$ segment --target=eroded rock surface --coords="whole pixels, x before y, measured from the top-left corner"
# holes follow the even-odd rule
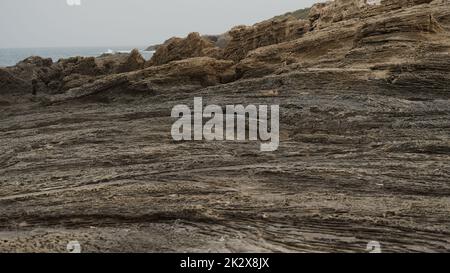
[[[356,19],[342,20],[320,30],[310,31],[300,38],[295,40],[260,48],[250,52],[237,66],[238,74],[243,77],[257,77],[281,71],[288,71],[291,67],[295,70],[301,68],[374,68],[374,72],[381,74],[380,64],[385,67],[403,65],[408,66],[418,62],[424,65],[425,60],[431,56],[442,56],[442,65],[446,66],[449,50],[449,34],[448,30],[450,11],[448,3],[434,3],[409,6],[405,8],[385,11],[387,5],[369,6],[361,12]],[[385,69],[385,73],[389,74],[391,69]],[[371,10],[370,14],[364,12]],[[445,73],[442,74],[445,79]]]
[[[85,252],[162,252],[205,251],[310,252],[365,252],[368,241],[379,241],[384,252],[450,252],[450,69],[450,4],[446,1],[381,1],[379,5],[364,5],[359,1],[337,1],[312,7],[309,20],[266,22],[232,31],[225,47],[220,48],[213,37],[207,38],[196,35],[189,38],[202,45],[196,53],[186,39],[166,43],[160,62],[140,69],[141,61],[131,62],[134,71],[106,72],[99,59],[76,58],[53,64],[44,59],[32,58],[14,68],[0,69],[0,251],[65,252],[68,241],[78,240]],[[260,153],[258,142],[173,141],[170,132],[174,120],[170,117],[172,107],[179,104],[192,105],[194,97],[202,97],[204,104],[280,104],[280,149],[272,153]],[[56,66],[72,73],[57,75],[55,83],[64,86],[55,93],[44,90],[33,98],[28,90],[33,73],[40,73],[46,87]],[[204,53],[210,49],[235,53],[215,58]],[[240,45],[245,51],[229,50]],[[292,32],[284,31],[293,22]]]
[[[247,26],[239,26],[232,29],[229,33],[231,39],[224,51],[224,58],[239,61],[245,57],[249,51],[262,47],[287,41],[293,40],[300,37],[308,31],[309,25],[306,20],[299,20],[293,17],[289,17],[279,20],[278,19],[266,21],[249,27]]]
[[[81,87],[86,84],[90,84],[96,80],[105,76],[120,73],[128,72],[143,69],[145,64],[145,60],[136,49],[129,54],[122,53],[114,54],[105,54],[97,58],[91,57],[73,57],[59,60],[55,63],[50,59],[45,59],[36,56],[28,58],[20,62],[15,66],[1,69],[2,84],[0,88],[4,92],[15,93],[22,96],[25,93],[31,93],[31,85],[33,78],[36,82],[38,93],[51,94],[55,94],[65,92],[73,88]],[[23,86],[24,82],[26,86]]]
[[[207,57],[220,58],[221,51],[211,40],[204,37],[201,37],[199,33],[191,33],[185,38],[172,38],[165,42],[163,45],[159,46],[149,62],[148,66],[162,65],[174,61],[186,59],[196,57]]]

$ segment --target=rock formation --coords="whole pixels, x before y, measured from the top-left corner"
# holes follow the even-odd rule
[[[8,94],[11,95],[15,93],[23,92],[25,90],[30,90],[31,86],[30,81],[27,81],[21,78],[19,78],[6,69],[0,68],[0,95],[4,95]]]
[[[291,66],[294,70],[300,68],[335,68],[339,67],[354,68],[375,68],[378,72],[381,63],[386,67],[392,64],[398,65],[403,62],[407,65],[411,65],[421,56],[421,63],[431,51],[435,55],[441,55],[445,60],[448,53],[449,34],[447,30],[450,11],[447,3],[421,4],[415,5],[405,4],[406,8],[399,9],[395,8],[390,12],[385,11],[387,7],[397,7],[384,0],[380,6],[356,6],[355,10],[360,10],[348,20],[338,15],[339,20],[334,18],[331,25],[323,27],[329,20],[316,19],[312,20],[312,26],[316,23],[319,29],[308,32],[302,37],[295,40],[256,49],[248,54],[237,66],[238,74],[244,77],[250,77],[266,75],[279,71],[288,71]],[[330,4],[330,8],[340,9],[339,0]],[[316,10],[312,8],[311,13],[312,18],[317,18]]]
[[[149,62],[148,66],[157,65],[162,65],[170,62],[189,58],[198,57],[207,57],[220,58],[221,53],[219,48],[216,47],[212,41],[206,38],[201,37],[199,33],[191,33],[185,38],[172,38],[165,42],[163,45],[159,46]]]
[[[70,100],[95,95],[103,91],[120,88],[123,90],[127,90],[135,92],[145,92],[150,93],[154,92],[169,91],[175,92],[186,89],[191,89],[195,90],[204,87],[231,82],[235,79],[234,63],[232,61],[218,60],[207,57],[198,57],[185,60],[176,61],[160,66],[154,66],[144,69],[128,73],[116,74],[103,77],[88,84],[71,89],[67,92],[51,97],[51,102]]]
[[[137,49],[133,49],[129,55],[128,53],[124,62],[119,63],[116,69],[115,73],[120,73],[129,72],[142,69],[144,68],[146,60],[144,59]]]
[[[157,45],[152,45],[146,48],[145,50],[148,51],[156,51],[161,45],[159,44],[155,44]]]
[[[224,50],[224,59],[230,59],[237,62],[244,58],[249,51],[265,46],[276,44],[302,37],[308,30],[309,26],[307,20],[299,20],[293,17],[288,17],[283,19],[266,21],[249,27],[245,26],[239,26],[234,28],[228,33],[232,38]]]
[[[449,15],[448,3],[444,1],[418,0],[383,0],[378,4],[368,4],[366,0],[337,0],[314,5],[309,11],[309,18],[305,20],[289,16],[282,16],[250,26],[238,26],[222,35],[202,35],[193,32],[185,38],[172,38],[159,46],[151,60],[146,63],[136,49],[130,54],[103,55],[97,58],[74,57],[53,63],[48,59],[33,57],[1,72],[5,80],[3,86],[19,86],[35,77],[39,79],[39,90],[54,93],[59,93],[91,83],[107,75],[141,70],[145,67],[155,67],[182,60],[192,60],[194,68],[196,60],[191,58],[205,57],[221,60],[229,60],[234,62],[235,73],[227,79],[251,78],[309,68],[340,68],[372,69],[376,75],[385,75],[386,79],[395,82],[396,74],[402,62],[411,67],[416,60],[423,66],[427,59],[438,55],[445,59],[448,51]],[[432,50],[433,56],[429,57]]]
[[[383,252],[450,252],[450,127],[450,2],[445,0],[382,0],[374,5],[355,0],[336,0],[312,6],[308,19],[280,17],[251,26],[239,26],[221,36],[204,36],[194,33],[185,38],[172,38],[159,48],[151,61],[144,64],[138,54],[66,59],[56,63],[37,57],[30,58],[13,67],[0,70],[0,251],[66,252],[65,242],[81,237],[85,252],[206,252],[364,252],[369,241],[380,240]],[[272,153],[259,153],[259,143],[224,141],[174,141],[169,134],[172,126],[171,110],[175,105],[192,103],[193,97],[202,97],[205,104],[230,105],[259,105],[278,104],[280,108],[280,149]],[[30,93],[30,80],[38,76],[40,92],[34,98]]]
[[[38,82],[38,92],[51,93],[60,93],[92,82],[107,75],[129,72],[145,68],[145,60],[141,55],[138,50],[134,49],[130,54],[123,53],[111,54],[105,54],[96,58],[92,57],[74,57],[66,59],[61,59],[54,63],[51,59],[45,59],[36,56],[28,58],[20,62],[15,67],[2,68],[2,84],[0,89],[4,89],[10,91],[15,91],[20,93],[27,92],[31,87],[31,80],[35,78]],[[25,82],[27,88],[22,88]]]

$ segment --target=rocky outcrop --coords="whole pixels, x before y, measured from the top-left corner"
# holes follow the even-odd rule
[[[22,69],[24,69],[28,67],[50,67],[53,63],[52,59],[48,58],[44,58],[37,56],[31,56],[18,63],[17,63],[15,67]]]
[[[236,27],[222,35],[209,35],[201,36],[197,33],[191,33],[185,38],[171,38],[159,47],[147,65],[149,66],[166,64],[172,61],[185,59],[195,57],[210,57],[218,59],[225,59],[237,62],[244,58],[248,52],[254,49],[265,46],[292,40],[300,37],[309,30],[309,24],[307,20],[299,20],[293,16],[289,16],[278,19],[274,19],[250,26],[240,26]]]
[[[65,76],[70,75],[76,74],[90,76],[95,76],[100,74],[103,72],[97,64],[94,57],[72,57],[74,58],[63,59],[59,60],[56,64],[54,68],[60,70]]]
[[[389,0],[377,1],[357,0],[338,0],[315,4],[311,9],[306,9],[309,13],[308,20],[299,19],[293,16],[285,15],[250,26],[238,26],[223,35],[209,35],[201,36],[197,33],[192,33],[186,38],[173,38],[165,42],[158,50],[148,65],[160,65],[175,60],[180,60],[193,57],[206,56],[231,60],[239,62],[245,58],[250,51],[272,45],[276,45],[300,39],[310,32],[312,36],[316,35],[322,38],[327,35],[337,40],[347,39],[346,35],[340,37],[339,32],[348,33],[337,28],[344,27],[350,28],[354,35],[358,35],[357,30],[368,18],[380,16],[384,18],[386,13],[402,10],[419,5],[430,3],[432,0],[407,0],[397,1]],[[320,48],[324,48],[323,40],[318,40],[315,44]],[[333,30],[326,30],[329,26]],[[305,40],[311,39],[305,36]],[[243,63],[249,63],[246,59]],[[321,52],[316,49],[312,51]],[[395,30],[399,32],[403,30]],[[334,42],[330,39],[330,43]],[[422,25],[420,27],[427,27]]]
[[[44,59],[40,57],[31,57],[19,62],[16,66],[2,69],[2,73],[4,80],[0,87],[0,90],[13,91],[19,89],[23,91],[29,92],[31,88],[31,82],[33,78],[36,82],[36,89],[38,93],[47,93],[52,94],[64,92],[68,90],[88,84],[107,75],[129,72],[144,68],[145,60],[141,55],[137,49],[128,54],[123,53],[111,54],[106,54],[96,58],[92,57],[74,57],[66,59],[61,59],[55,63],[50,59]],[[23,86],[24,82],[27,85]]]
[[[307,20],[299,20],[294,17],[288,17],[283,19],[266,21],[252,26],[237,26],[227,33],[232,38],[224,50],[224,59],[230,59],[237,62],[244,58],[249,51],[265,46],[271,45],[293,40],[302,37],[308,30],[309,26]]]
[[[32,56],[16,64],[16,66],[5,68],[0,68],[0,93],[5,94],[21,94],[31,92],[31,83],[32,79],[50,72],[53,64],[52,59],[46,59],[36,56]],[[43,88],[44,84],[41,82],[38,84]]]
[[[360,7],[356,5],[353,11],[354,16],[345,21],[346,16],[340,16],[338,20],[323,20],[319,18],[318,28],[307,33],[301,38],[291,41],[260,48],[250,52],[237,66],[238,75],[244,77],[259,77],[265,75],[303,68],[368,68],[384,64],[414,63],[419,56],[423,56],[439,47],[437,54],[448,54],[449,39],[448,22],[450,15],[449,3],[441,3],[423,4],[421,0],[414,3],[408,0],[404,8],[398,9],[394,1],[382,1],[380,5]],[[337,1],[330,6],[335,7],[341,1]],[[313,8],[311,14],[316,14]],[[374,9],[381,12],[374,13]],[[394,9],[387,11],[389,7]],[[324,27],[326,21],[328,26]]]
[[[80,98],[94,95],[107,90],[115,90],[118,88],[135,92],[155,93],[168,92],[172,91],[177,92],[184,90],[196,90],[204,87],[227,83],[235,80],[235,71],[233,61],[219,60],[207,57],[197,57],[178,61],[174,61],[164,65],[158,66],[153,66],[137,71],[106,76],[90,83],[86,83],[81,86],[76,86],[64,93],[51,98],[51,102],[58,102]]]
[[[430,3],[434,0],[335,0],[330,2],[314,4],[310,11],[309,18],[311,26],[311,30],[317,30],[325,28],[335,23],[347,20],[356,20],[382,14],[382,13],[411,7],[417,5]]]
[[[99,78],[109,75],[134,71],[136,70],[143,69],[146,62],[137,49],[133,49],[130,54],[121,53],[106,55],[96,58],[88,58],[78,57],[70,59],[61,60],[52,68],[57,71],[59,77],[56,81],[60,83],[59,87],[56,89],[63,91],[82,86],[83,84],[90,83]]]
[[[374,4],[369,4],[364,0],[338,0],[314,5],[310,10],[308,21],[289,16],[284,16],[249,26],[239,26],[222,35],[202,35],[193,32],[185,38],[172,38],[159,47],[150,61],[146,63],[136,49],[130,54],[120,54],[106,55],[96,58],[77,57],[61,60],[54,64],[49,60],[36,57],[25,60],[9,71],[13,78],[9,78],[8,83],[20,78],[26,82],[35,76],[39,79],[38,90],[53,93],[61,93],[100,80],[107,75],[139,71],[146,67],[142,75],[149,75],[146,83],[144,79],[130,83],[132,88],[146,90],[149,83],[177,80],[186,81],[196,81],[200,86],[228,82],[233,79],[260,77],[304,69],[373,69],[375,74],[384,76],[387,81],[394,82],[395,74],[405,61],[410,66],[420,57],[422,67],[427,60],[426,53],[432,50],[436,56],[445,56],[448,51],[448,41],[450,25],[449,5],[446,1],[412,0],[384,0]],[[233,65],[227,62],[226,74],[219,64],[225,63],[219,59],[228,60],[237,64]],[[206,64],[206,68],[200,68],[198,64]]]
[[[231,39],[231,37],[228,32],[225,33],[220,35],[207,35],[201,36],[204,38],[212,42],[215,46],[220,48],[223,49],[228,45]]]
[[[16,77],[26,81],[31,81],[32,78],[39,74],[47,73],[51,68],[53,64],[52,60],[48,58],[43,58],[36,56],[32,56],[16,64],[16,66],[5,68],[7,70]]]
[[[211,42],[217,47],[221,48],[225,48],[231,38],[228,33],[229,32],[219,35],[202,35],[201,37]],[[155,44],[157,45],[152,45],[146,48],[146,51],[157,51],[160,46],[161,48],[162,44]],[[172,39],[169,39],[169,40],[164,43],[166,43],[170,41]]]
[[[56,64],[56,68],[61,70],[66,74],[75,74],[93,76],[122,73],[137,70],[144,68],[145,60],[136,48],[129,53],[125,53],[105,54],[97,58],[91,57],[77,57],[59,60]]]
[[[315,4],[312,8],[310,12],[309,18],[311,26],[311,30],[319,30],[338,22],[351,19],[357,19],[360,17],[361,11],[363,8],[367,7],[366,0],[336,0],[334,1],[330,1],[326,3],[321,3]]]
[[[103,91],[120,87],[127,83],[127,76],[121,74],[117,75],[110,75],[99,79],[90,83],[85,82],[82,86],[74,87],[63,93],[55,95],[50,98],[50,102],[54,103],[56,102],[60,102],[69,100],[82,98],[87,96],[91,96]]]
[[[53,93],[62,93],[102,79],[107,75],[137,71],[143,71],[141,80],[130,83],[132,88],[146,90],[150,82],[195,82],[201,86],[221,83],[240,78],[253,78],[305,69],[373,69],[377,77],[383,74],[387,82],[399,82],[391,79],[396,77],[405,78],[393,74],[398,73],[397,67],[408,66],[413,67],[416,60],[420,59],[421,67],[426,66],[427,52],[433,51],[435,55],[444,57],[448,53],[450,21],[449,5],[446,1],[414,0],[385,0],[369,3],[364,0],[338,0],[314,5],[310,10],[308,21],[289,16],[284,16],[249,26],[239,26],[222,35],[202,35],[193,32],[185,38],[172,38],[159,47],[150,61],[146,63],[136,49],[130,54],[120,54],[106,55],[96,58],[77,57],[61,60],[54,64],[49,60],[36,57],[25,60],[9,71],[9,86],[14,79],[29,81],[34,77],[39,79],[38,90]],[[199,66],[206,65],[205,69]],[[227,68],[223,69],[223,63]]]
[[[162,65],[174,61],[181,60],[189,58],[198,57],[207,57],[220,58],[221,54],[221,50],[210,40],[206,38],[201,37],[199,33],[191,33],[185,38],[171,38],[158,48],[146,66],[158,65]]]
[[[172,83],[194,82],[198,83],[202,86],[207,86],[230,82],[234,80],[234,64],[232,61],[220,60],[208,57],[198,57],[172,62],[164,65],[151,67],[130,73],[129,76],[130,80],[134,81],[142,79],[143,80],[148,80],[152,82],[174,82]]]
[[[284,69],[286,72],[291,66],[293,70],[302,68],[313,67],[322,67],[327,66],[336,67],[339,63],[353,47],[355,37],[360,25],[345,21],[338,25],[319,31],[308,32],[301,38],[291,41],[259,48],[249,52],[246,57],[237,64],[237,73],[239,77],[249,78],[252,77],[260,77],[274,73],[278,70]]]
[[[126,62],[130,55],[131,54],[123,53],[115,53],[113,54],[103,54],[95,59],[96,65],[99,67],[103,74],[111,74],[118,73],[119,67]]]
[[[31,86],[30,81],[27,81],[23,79],[19,78],[6,69],[2,68],[0,68],[0,95],[12,95],[16,93],[20,94],[29,90],[31,90]]]
[[[152,45],[146,48],[145,51],[155,51],[162,45],[160,44],[154,44],[156,45]]]
[[[127,54],[125,61],[118,64],[117,69],[114,73],[121,73],[133,71],[143,69],[145,65],[146,60],[144,59],[137,49],[133,49],[130,54]]]
[[[197,54],[177,48],[179,60],[122,73],[106,72],[98,59],[75,59],[63,67],[40,59],[29,60],[18,67],[0,70],[0,85],[20,84],[16,76],[31,78],[33,72],[56,73],[56,83],[68,89],[55,94],[46,93],[37,97],[15,103],[0,88],[0,252],[67,252],[66,243],[79,238],[84,252],[208,252],[365,252],[368,241],[376,240],[381,243],[383,252],[450,252],[450,85],[450,2],[441,0],[431,2],[391,0],[378,5],[352,6],[350,1],[337,1],[315,6],[311,11],[307,32],[291,40],[280,25],[280,39],[271,36],[271,24],[265,22],[259,30],[247,27],[230,36],[234,41],[227,42],[225,48],[247,48],[241,51],[232,50],[231,61],[208,57],[188,57]],[[192,105],[194,97],[201,97],[206,105],[280,105],[280,146],[276,152],[260,153],[260,143],[251,141],[174,141],[170,134],[174,120],[170,114],[175,105]],[[321,10],[329,5],[339,13],[334,15]],[[203,37],[211,43],[217,45],[218,37]],[[111,56],[124,62],[124,55]]]
[[[294,17],[298,19],[304,19],[304,20],[308,19],[311,8],[309,7],[307,8],[305,8],[286,13],[282,15],[275,16],[273,19],[282,19],[288,17]]]

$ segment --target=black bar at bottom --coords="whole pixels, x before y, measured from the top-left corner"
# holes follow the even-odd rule
[[[391,268],[391,264],[397,264],[404,270],[411,268],[418,270],[421,266],[436,265],[448,261],[448,255],[398,254],[4,254],[0,254],[0,263],[4,266],[11,264],[16,271],[22,266],[28,266],[33,265],[34,270],[39,269],[45,270],[58,269],[59,264],[64,265],[64,271],[69,269],[80,270],[87,269],[92,270],[97,268],[103,271],[111,269],[115,271],[120,270],[131,272],[138,270],[144,272],[268,272],[307,272],[325,270],[330,271],[355,269],[361,271],[385,272],[387,267]],[[427,263],[422,260],[422,256],[427,256]]]

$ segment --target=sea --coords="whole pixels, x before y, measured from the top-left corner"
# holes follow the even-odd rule
[[[96,57],[106,53],[129,53],[134,48],[138,48],[145,59],[150,59],[154,52],[152,51],[146,51],[140,48],[142,47],[63,47],[59,48],[55,47],[56,48],[0,48],[0,67],[4,67],[13,66],[19,62],[31,56],[39,56],[45,58],[51,58],[55,62],[62,58],[66,58],[78,56],[89,57]]]

